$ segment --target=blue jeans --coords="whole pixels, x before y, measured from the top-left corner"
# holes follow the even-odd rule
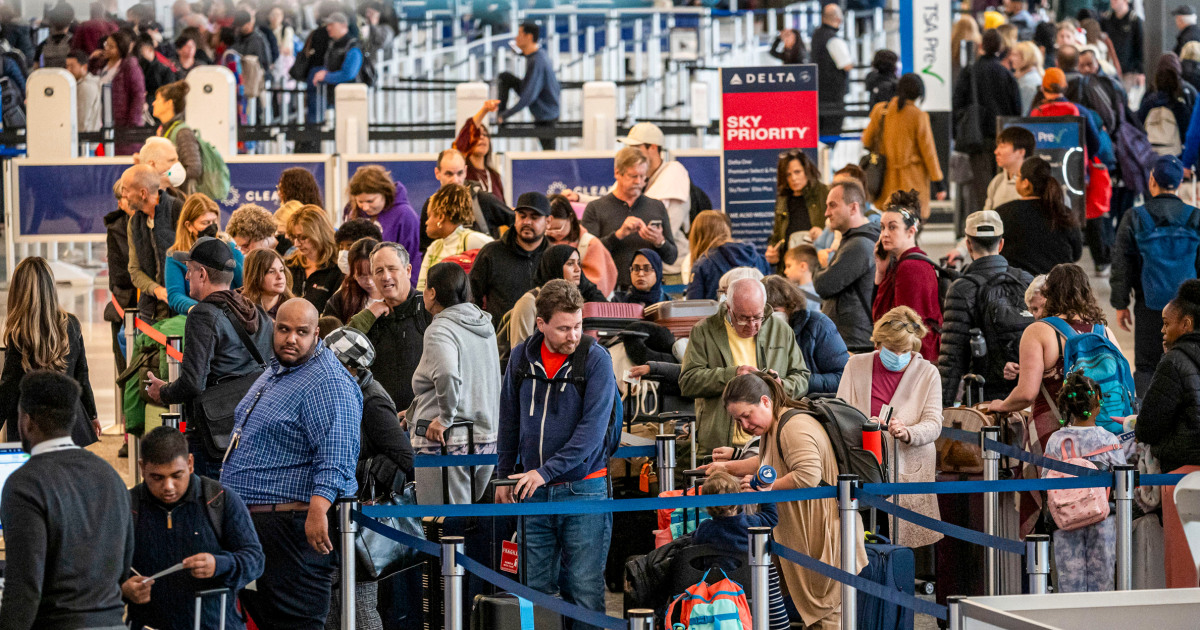
[[[600,514],[525,516],[525,535],[528,542],[525,549],[526,584],[539,591],[553,595],[560,592],[563,600],[602,613],[606,612],[604,572],[612,530],[612,513]],[[609,496],[608,479],[602,478],[544,486],[538,489],[525,503],[589,501],[606,500]],[[577,630],[594,627],[575,622],[573,627]],[[560,580],[560,567],[564,570]]]

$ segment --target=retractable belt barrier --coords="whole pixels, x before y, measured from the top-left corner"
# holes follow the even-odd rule
[[[467,455],[418,455],[414,457],[414,468],[436,468],[498,465],[498,454],[469,454]],[[646,457],[654,457],[656,453],[656,447],[652,445],[646,446],[628,446],[618,447],[612,458],[623,459]]]
[[[177,361],[182,361],[183,357],[182,353],[168,344],[167,336],[163,333],[155,329],[149,324],[139,318],[135,318],[136,328],[164,348],[168,356]],[[111,302],[119,316],[124,319],[125,315],[125,311],[122,307],[116,300],[115,296],[111,298]]]

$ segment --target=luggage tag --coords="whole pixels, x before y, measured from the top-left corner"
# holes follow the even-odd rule
[[[1132,430],[1127,432],[1123,433],[1118,436],[1120,442],[1123,444],[1131,442],[1135,439],[1135,431]]]
[[[500,567],[501,571],[516,575],[518,573],[519,561],[519,550],[518,543],[514,540],[503,540],[502,547]]]
[[[649,493],[651,465],[649,462],[643,464],[640,472],[639,481],[639,490],[644,493]]]

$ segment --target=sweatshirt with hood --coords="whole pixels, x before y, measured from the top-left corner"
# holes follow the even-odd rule
[[[880,232],[880,226],[868,222],[861,226],[845,230],[836,256],[827,268],[814,275],[814,287],[822,299],[822,311],[837,325],[838,331],[852,352],[872,346],[870,340],[872,329],[871,305],[873,301],[875,265],[874,248]]]
[[[472,303],[450,306],[436,315],[425,331],[422,357],[412,377],[413,399],[406,416],[414,426],[416,421],[436,418],[445,428],[457,421],[473,422],[474,441],[477,445],[496,441],[501,383],[501,376],[496,338],[491,316]],[[462,430],[446,435],[447,445],[467,444],[467,436]],[[414,434],[413,445],[417,449],[436,445]]]
[[[692,267],[692,277],[686,292],[686,299],[717,299],[720,279],[726,272],[738,267],[749,267],[759,270],[764,276],[772,274],[772,270],[765,259],[752,244],[731,241],[709,249]]]
[[[536,470],[547,484],[579,481],[607,466],[604,446],[617,390],[611,356],[597,343],[587,343],[586,382],[582,398],[577,385],[567,380],[549,382],[541,355],[544,335],[539,331],[513,349],[510,367],[506,372],[500,402],[501,413],[497,473],[503,478],[515,472],[519,461],[523,471]],[[519,381],[512,366],[523,353],[533,376]],[[569,357],[559,369],[556,378],[565,380],[571,376],[571,361]]]

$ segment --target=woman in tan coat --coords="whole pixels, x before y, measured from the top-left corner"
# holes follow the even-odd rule
[[[942,429],[942,400],[940,375],[936,365],[923,358],[920,353],[921,341],[928,332],[919,315],[909,307],[899,306],[887,312],[875,323],[872,340],[877,349],[874,353],[853,355],[846,365],[837,396],[869,417],[877,418],[883,405],[891,405],[893,413],[888,429],[896,446],[891,450],[901,483],[936,481],[936,441]],[[908,523],[897,525],[899,536],[892,535],[895,543],[915,548],[931,544],[941,539],[942,534]],[[940,519],[936,497],[932,495],[900,495],[899,505],[935,519]]]
[[[902,76],[897,84],[896,95],[889,102],[877,104],[870,113],[870,121],[862,136],[863,146],[869,149],[878,141],[882,143],[878,150],[886,157],[886,170],[881,193],[873,202],[878,207],[884,207],[892,194],[898,190],[917,189],[921,200],[921,219],[928,219],[930,212],[929,199],[932,181],[937,190],[937,199],[945,199],[946,194],[928,114],[917,107],[916,102],[924,96],[923,80],[913,72]]]
[[[748,433],[761,437],[762,463],[773,466],[778,473],[777,479],[771,486],[760,486],[758,490],[785,490],[816,487],[823,482],[837,484],[838,467],[828,435],[813,417],[803,412],[804,403],[788,398],[778,380],[764,371],[736,376],[724,389],[723,400],[727,413]],[[779,520],[774,530],[775,540],[785,546],[831,565],[840,566],[840,518],[836,498],[778,504]],[[807,629],[834,630],[840,627],[841,588],[839,583],[788,562],[782,562],[781,569],[789,593]],[[857,566],[865,567],[867,562],[861,520],[857,515]],[[743,477],[743,491],[749,491],[750,475]]]

